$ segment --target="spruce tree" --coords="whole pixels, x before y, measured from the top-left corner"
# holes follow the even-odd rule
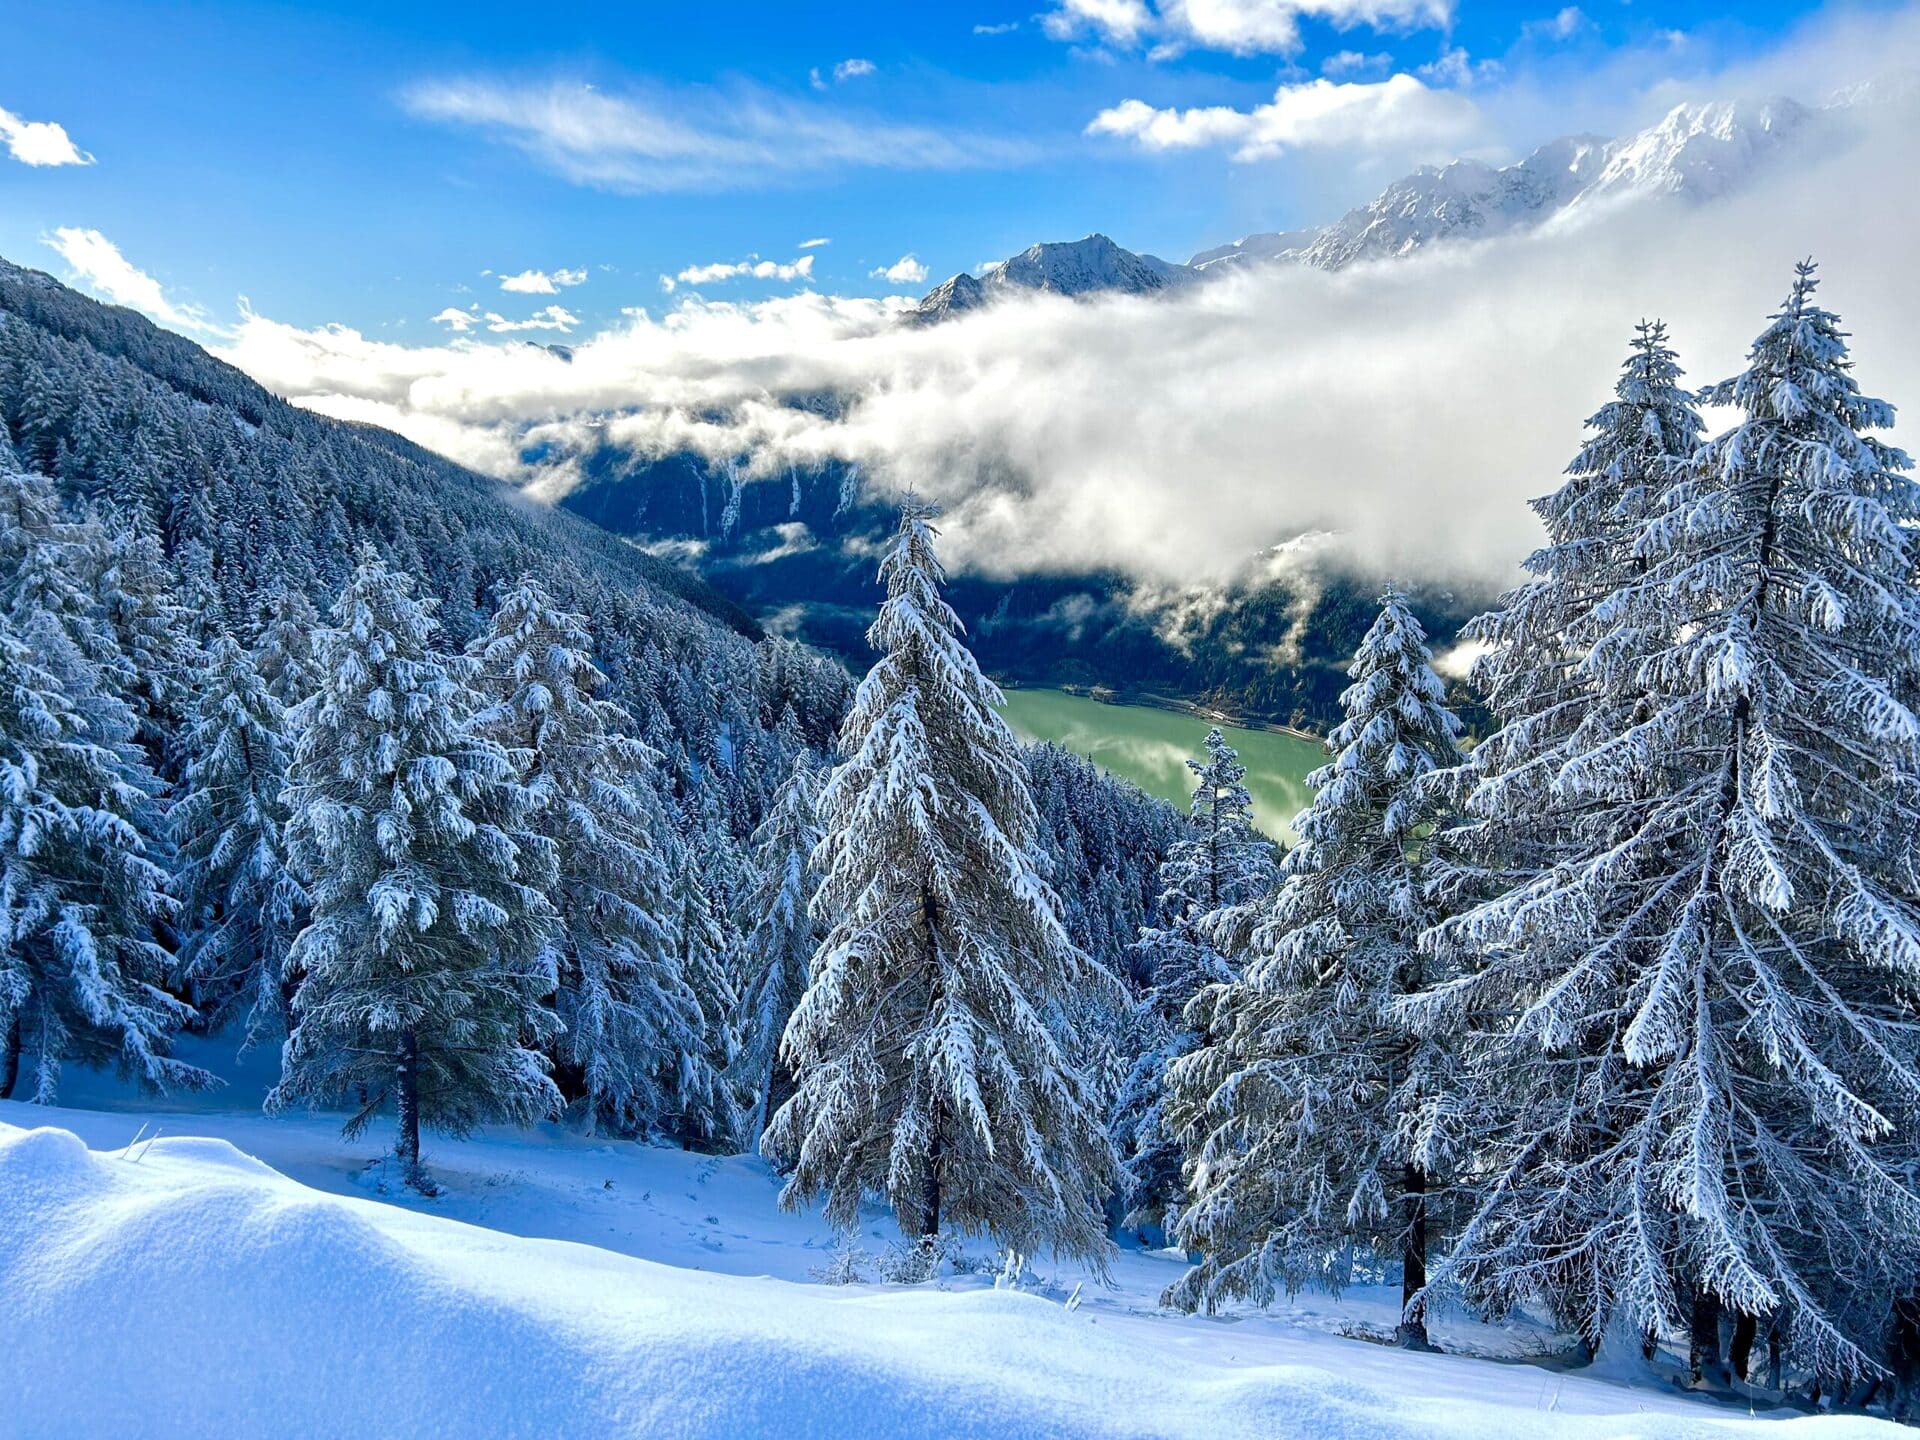
[[[292,987],[284,962],[294,937],[305,923],[306,893],[289,866],[286,835],[288,750],[285,712],[266,687],[248,652],[232,637],[222,636],[208,650],[205,680],[191,724],[179,747],[185,757],[180,796],[170,814],[181,893],[181,965],[209,1027],[217,1027],[244,1011],[249,1041],[289,1030]]]
[[[1282,884],[1256,929],[1244,977],[1205,989],[1187,1012],[1206,1037],[1198,1050],[1170,1067],[1169,1120],[1189,1139],[1192,1197],[1176,1228],[1177,1243],[1201,1253],[1201,1262],[1169,1295],[1187,1308],[1238,1296],[1266,1304],[1277,1290],[1317,1285],[1338,1292],[1366,1261],[1399,1259],[1403,1270],[1403,1343],[1425,1345],[1425,1328],[1411,1303],[1425,1284],[1429,1191],[1457,1144],[1449,1057],[1439,1045],[1410,1033],[1394,1014],[1397,999],[1420,989],[1425,976],[1417,939],[1428,920],[1419,873],[1423,831],[1430,821],[1422,781],[1458,763],[1460,724],[1447,707],[1419,622],[1391,588],[1348,673],[1343,722],[1327,738],[1330,763],[1308,777],[1314,802],[1294,823],[1299,839],[1282,864]]]
[[[1489,1094],[1510,1101],[1488,1140],[1484,1193],[1440,1277],[1498,1303],[1541,1292],[1577,1296],[1588,1335],[1691,1334],[1696,1372],[1718,1365],[1720,1309],[1749,1323],[1773,1320],[1806,1370],[1836,1378],[1870,1369],[1889,1303],[1915,1275],[1920,1206],[1898,1168],[1911,1149],[1920,1094],[1910,1000],[1920,979],[1914,838],[1920,834],[1920,723],[1902,698],[1920,642],[1911,530],[1920,512],[1906,457],[1867,434],[1892,424],[1892,408],[1859,393],[1836,317],[1816,304],[1810,263],[1750,351],[1748,369],[1704,394],[1741,415],[1665,492],[1631,546],[1648,563],[1595,609],[1599,624],[1585,664],[1601,719],[1554,765],[1550,791],[1563,814],[1545,863],[1501,894],[1432,932],[1431,948],[1475,967],[1416,1007],[1422,1024],[1467,1035]],[[1471,800],[1484,822],[1528,828],[1498,787]]]
[[[888,595],[867,638],[881,656],[859,688],[839,740],[844,759],[823,788],[815,916],[830,928],[782,1043],[797,1088],[766,1131],[766,1148],[795,1167],[782,1197],[791,1206],[823,1195],[832,1221],[851,1227],[865,1194],[884,1194],[904,1229],[929,1244],[944,1230],[990,1234],[1020,1254],[1045,1248],[1100,1263],[1108,1249],[1099,1206],[1112,1181],[1113,1161],[1087,1080],[1068,1060],[1057,1018],[1098,971],[1066,936],[1038,843],[1038,822],[1018,747],[995,707],[1001,698],[964,645],[960,621],[943,599],[929,507],[910,499],[880,573]]]
[[[1111,1126],[1122,1161],[1122,1203],[1131,1222],[1170,1220],[1183,1195],[1184,1148],[1165,1123],[1166,1077],[1169,1064],[1192,1051],[1199,1040],[1183,1018],[1187,1006],[1205,987],[1233,979],[1234,970],[1221,945],[1222,932],[1237,932],[1236,916],[1267,895],[1275,879],[1273,846],[1253,827],[1251,798],[1237,752],[1214,727],[1204,739],[1205,759],[1185,762],[1196,778],[1189,809],[1191,831],[1171,847],[1159,870],[1158,925],[1143,928],[1136,945],[1147,991],[1134,1009],[1131,1028],[1136,1058],[1119,1095]]]
[[[299,978],[281,1082],[268,1099],[271,1107],[354,1099],[345,1133],[355,1135],[390,1104],[397,1118],[396,1154],[408,1183],[428,1187],[419,1159],[422,1126],[460,1134],[489,1118],[526,1123],[558,1111],[562,1101],[537,1046],[551,1039],[556,1022],[542,1001],[555,987],[551,934],[552,846],[524,829],[528,802],[506,750],[472,729],[482,699],[470,686],[471,663],[435,651],[432,605],[368,549],[363,552],[318,647],[324,684],[306,704],[292,767],[288,834],[294,866],[309,880],[312,917],[288,957]]]
[[[193,708],[191,695],[203,666],[190,615],[177,596],[175,582],[155,533],[115,515],[105,522],[110,532],[100,586],[105,618],[129,667],[128,698],[138,721],[137,738],[156,773],[171,782],[178,779],[184,759],[179,746]]]
[[[173,913],[159,787],[134,739],[135,719],[119,692],[122,663],[86,586],[98,559],[90,533],[59,518],[51,487],[41,476],[0,472],[0,1059],[0,1099],[15,1093],[23,1060],[32,1072],[31,1099],[52,1103],[63,1062],[113,1069],[150,1089],[210,1084],[210,1076],[169,1056],[172,1038],[193,1012],[168,992],[173,961],[160,942]],[[0,471],[8,471],[12,456],[0,450]]]
[[[739,1067],[744,1082],[754,1085],[754,1123],[762,1129],[791,1092],[791,1076],[777,1054],[781,1036],[808,983],[810,963],[824,932],[809,911],[819,880],[811,860],[822,836],[816,809],[823,772],[804,748],[796,755],[791,772],[753,837],[753,886],[748,900],[739,985],[742,1013]]]
[[[314,644],[321,624],[317,610],[302,590],[285,584],[276,587],[263,607],[259,636],[255,645],[256,666],[272,697],[289,712],[319,688],[321,677],[315,663]]]
[[[741,1134],[745,1121],[732,1072],[738,1047],[735,1025],[739,1007],[732,982],[728,933],[703,876],[714,840],[695,831],[680,847],[667,896],[668,933],[678,973],[692,1001],[690,1034],[680,1048],[669,1086],[667,1131],[685,1146],[722,1151]]]
[[[1487,646],[1471,677],[1501,723],[1474,751],[1470,763],[1435,777],[1434,789],[1452,801],[1453,818],[1431,847],[1429,896],[1446,914],[1462,914],[1581,854],[1607,826],[1631,834],[1634,808],[1655,804],[1666,778],[1656,763],[1642,765],[1632,800],[1617,792],[1603,818],[1589,795],[1559,782],[1562,771],[1611,734],[1631,733],[1651,713],[1648,687],[1640,682],[1605,684],[1601,672],[1632,678],[1669,638],[1661,616],[1626,612],[1614,597],[1648,576],[1642,533],[1691,463],[1704,429],[1662,324],[1642,322],[1610,400],[1586,422],[1589,438],[1569,466],[1561,489],[1535,502],[1548,542],[1526,562],[1532,578],[1462,630],[1467,639]],[[1561,1185],[1566,1174],[1612,1146],[1609,1095],[1617,1080],[1618,1055],[1605,1039],[1560,1044],[1551,1067],[1538,1067],[1531,1052],[1485,1043],[1505,1022],[1497,995],[1485,1016],[1458,1009],[1442,1022],[1455,1046],[1474,1050],[1473,1089],[1498,1130],[1522,1148],[1527,1167],[1502,1182],[1535,1198],[1515,1206],[1536,1212],[1529,1231],[1576,1255],[1585,1235],[1605,1230],[1616,1207],[1605,1185]],[[1531,1283],[1571,1328],[1595,1345],[1606,1328],[1609,1300],[1594,1266],[1564,1265],[1486,1297],[1503,1304]],[[1578,931],[1548,925],[1529,935],[1535,966],[1547,972],[1578,965],[1587,942]],[[1462,967],[1478,964],[1477,951],[1445,929],[1429,939],[1436,951]],[[1551,963],[1539,957],[1555,944],[1564,952]]]
[[[697,1002],[680,973],[666,920],[668,879],[660,854],[662,822],[655,799],[652,751],[631,736],[632,718],[615,703],[599,697],[606,681],[594,663],[585,618],[560,609],[535,580],[525,576],[503,596],[487,630],[472,645],[488,707],[476,720],[478,730],[513,754],[532,807],[527,824],[553,846],[558,872],[549,896],[557,912],[558,1017],[563,1027],[553,1050],[563,1089],[582,1106],[587,1123],[638,1134],[661,1122],[672,1104],[668,1091],[680,1056],[701,1042]]]

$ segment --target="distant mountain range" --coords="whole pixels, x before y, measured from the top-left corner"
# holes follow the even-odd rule
[[[1434,245],[1570,223],[1601,208],[1659,195],[1700,201],[1730,193],[1809,147],[1825,147],[1847,139],[1863,106],[1913,102],[1920,97],[1920,76],[1904,73],[1849,88],[1815,107],[1787,99],[1676,105],[1658,124],[1617,139],[1583,135],[1555,139],[1516,163],[1497,167],[1472,158],[1417,169],[1328,226],[1257,234],[1199,252],[1183,265],[1126,250],[1101,233],[1071,242],[1042,243],[976,274],[956,274],[925,296],[908,317],[913,324],[939,321],[1018,291],[1041,291],[1073,296],[1100,293],[1148,294],[1174,289],[1262,263],[1302,263],[1333,271],[1360,262],[1401,258]]]
[[[1865,106],[1920,99],[1920,82],[1904,77],[1867,84],[1815,106],[1785,100],[1676,106],[1657,125],[1621,138],[1566,136],[1504,167],[1469,159],[1417,170],[1330,225],[1255,236],[1203,251],[1183,264],[1127,250],[1105,235],[1038,245],[982,271],[951,276],[903,318],[907,324],[936,324],[1025,293],[1158,295],[1211,283],[1255,265],[1306,264],[1329,270],[1402,257],[1445,244],[1576,223],[1605,207],[1653,200],[1707,202],[1849,141]],[[1141,597],[1126,576],[1106,573],[1029,575],[1011,580],[956,574],[950,594],[984,663],[997,674],[1024,682],[1100,683],[1150,694],[1203,699],[1267,718],[1319,728],[1336,718],[1347,656],[1373,614],[1371,580],[1328,574],[1308,585],[1249,582],[1196,607],[1165,608]],[[600,439],[570,457],[581,480],[563,504],[614,531],[686,560],[713,586],[767,623],[861,662],[874,593],[872,549],[894,520],[853,465],[835,460],[796,464],[776,478],[754,479],[744,457],[717,461],[691,451],[659,453]],[[1489,597],[1416,587],[1415,598],[1437,646]],[[793,409],[837,410],[854,398],[806,390],[772,397]]]

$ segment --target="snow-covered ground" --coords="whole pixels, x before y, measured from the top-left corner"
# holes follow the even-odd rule
[[[385,1135],[344,1143],[328,1116],[274,1120],[234,1106],[255,1090],[246,1073],[196,1110],[146,1108],[80,1076],[68,1095],[89,1108],[0,1107],[0,1435],[45,1440],[69,1436],[1245,1436],[1375,1440],[1404,1437],[1649,1437],[1901,1433],[1863,1418],[1766,1419],[1668,1391],[1465,1357],[1411,1355],[1341,1336],[1342,1328],[1391,1325],[1392,1296],[1371,1292],[1210,1319],[1164,1313],[1155,1298],[1181,1267],[1177,1256],[1130,1249],[1114,1265],[1110,1284],[1040,1261],[1018,1286],[995,1288],[996,1257],[976,1246],[977,1271],[904,1287],[877,1278],[894,1229],[879,1211],[863,1227],[865,1284],[823,1284],[837,1244],[817,1215],[777,1209],[778,1178],[753,1157],[719,1159],[544,1130],[434,1140],[428,1158],[445,1194],[427,1201],[398,1190],[378,1160]],[[1443,1342],[1518,1353],[1543,1347],[1547,1338],[1457,1323],[1438,1327]]]

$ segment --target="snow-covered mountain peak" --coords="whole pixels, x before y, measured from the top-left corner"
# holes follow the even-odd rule
[[[1404,257],[1437,243],[1479,239],[1581,217],[1588,207],[1660,197],[1707,200],[1738,190],[1764,170],[1819,147],[1843,144],[1853,131],[1846,112],[1892,104],[1920,106],[1920,72],[1905,69],[1848,87],[1814,108],[1788,97],[1679,103],[1644,130],[1614,140],[1586,133],[1559,137],[1507,166],[1470,158],[1417,168],[1329,226],[1256,234],[1198,252],[1183,266],[1127,251],[1102,234],[1067,243],[1038,245],[987,270],[979,280],[957,275],[924,299],[911,318],[932,321],[1022,288],[1077,295],[1101,291],[1149,293],[1261,263],[1288,262],[1335,270],[1357,262]]]
[[[1719,102],[1675,105],[1656,125],[1611,144],[1605,166],[1588,189],[1590,195],[1612,194],[1627,189],[1643,193],[1686,194],[1699,199],[1723,194],[1748,180],[1757,166],[1770,161],[1783,145],[1794,143],[1817,123],[1817,113],[1784,96],[1756,102]]]
[[[977,278],[963,273],[952,277],[928,295],[909,317],[920,324],[981,305],[1011,290],[1040,291],[1070,296],[1109,292],[1147,294],[1194,281],[1196,273],[1188,267],[1124,249],[1104,234],[1094,233],[1076,241],[1040,243],[991,267]]]

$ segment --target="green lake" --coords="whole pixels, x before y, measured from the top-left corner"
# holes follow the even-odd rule
[[[1112,704],[1054,689],[1007,689],[1004,716],[1021,739],[1054,741],[1185,811],[1194,781],[1184,762],[1201,754],[1210,722],[1201,716],[1142,705]],[[1290,823],[1311,799],[1304,777],[1326,761],[1320,742],[1277,731],[1253,730],[1222,724],[1218,727],[1240,754],[1254,804],[1256,822],[1267,834],[1291,841]]]

